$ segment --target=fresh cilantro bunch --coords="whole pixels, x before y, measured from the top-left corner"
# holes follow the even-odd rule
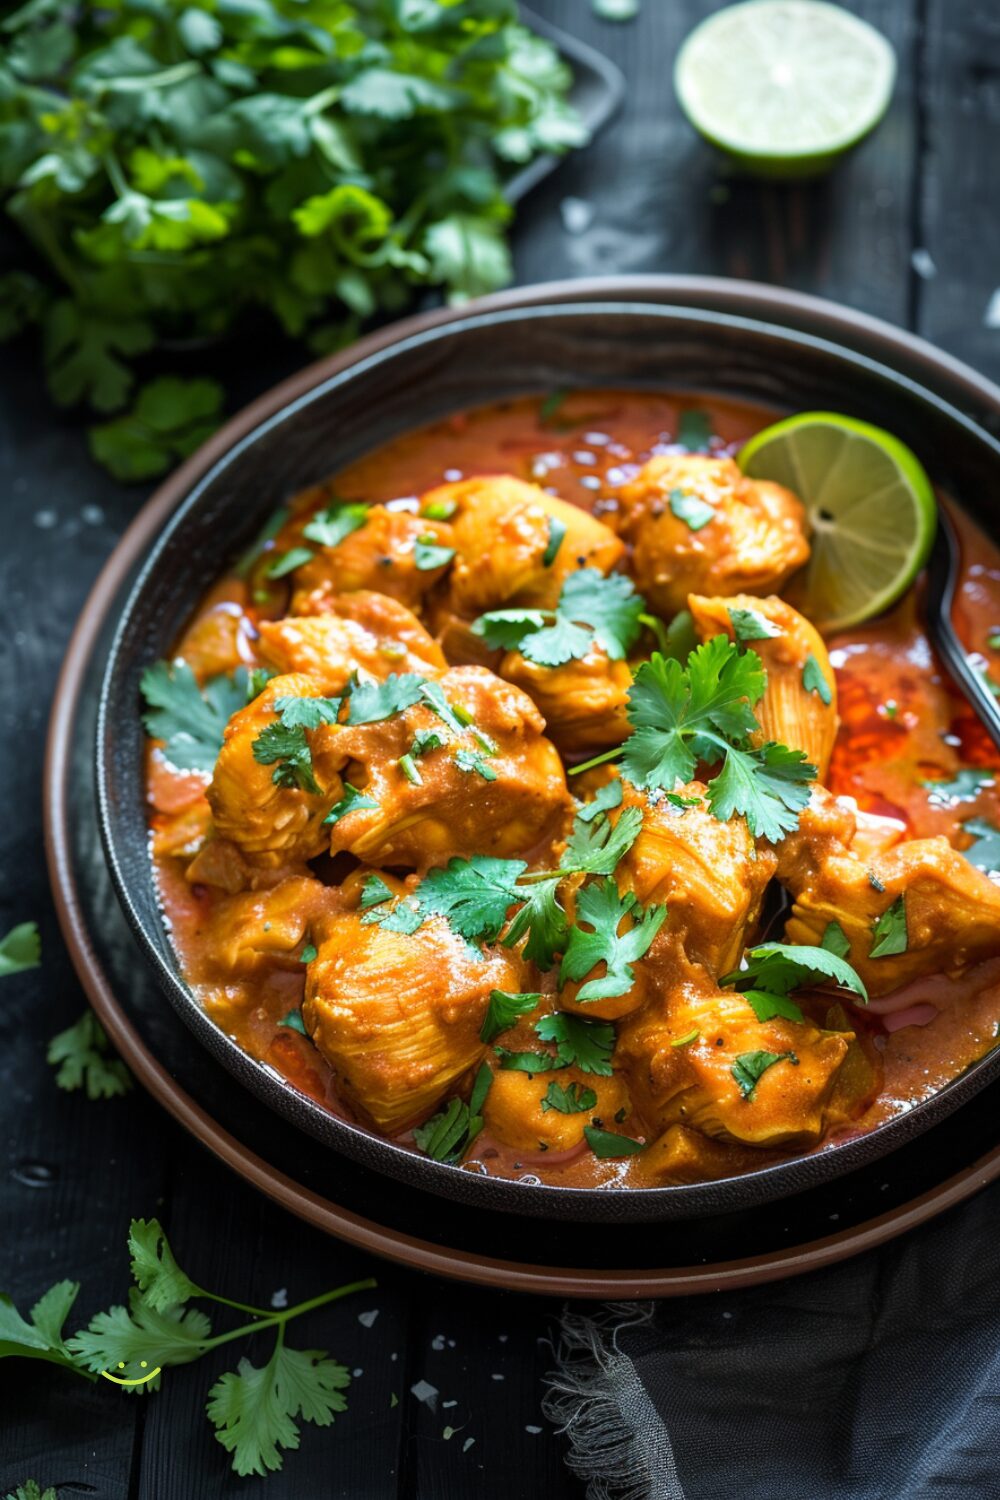
[[[136,1395],[158,1390],[163,1370],[193,1362],[234,1339],[274,1331],[274,1350],[261,1368],[242,1358],[237,1370],[220,1375],[209,1392],[206,1411],[219,1442],[232,1456],[232,1467],[238,1475],[263,1474],[282,1468],[282,1451],[299,1447],[299,1420],[326,1427],[347,1407],[344,1392],[352,1380],[349,1371],[321,1350],[294,1350],[285,1345],[286,1327],[292,1319],[377,1284],[370,1278],[345,1285],[284,1310],[262,1309],[202,1289],[179,1267],[159,1221],[132,1220],[128,1240],[134,1284],[127,1303],[96,1314],[85,1329],[68,1338],[62,1331],[81,1287],[68,1279],[56,1283],[34,1304],[25,1320],[7,1297],[0,1296],[0,1358],[16,1356],[43,1360],[95,1381],[103,1371],[118,1379],[138,1382],[124,1389]],[[216,1335],[207,1314],[189,1304],[197,1298],[250,1314],[250,1322]]]
[[[525,608],[502,609],[482,615],[471,628],[490,648],[519,651],[530,661],[550,668],[584,657],[595,645],[602,647],[611,660],[622,660],[639,636],[645,603],[625,574],[604,575],[594,568],[584,568],[570,574],[563,585],[556,610]]]
[[[0,196],[34,254],[0,283],[0,337],[38,326],[50,390],[59,405],[83,403],[106,415],[125,411],[133,393],[135,360],[167,341],[219,336],[246,312],[265,310],[286,332],[325,352],[350,338],[363,318],[400,311],[420,285],[442,286],[453,299],[479,295],[508,281],[506,176],[538,154],[581,145],[586,133],[567,100],[572,77],[550,44],[518,25],[516,0],[200,0],[29,0],[0,24]],[[186,400],[175,387],[141,398],[130,413],[96,430],[94,453],[123,477],[145,477],[168,467],[218,416],[217,394],[202,381]]]
[[[624,745],[576,768],[577,772],[620,755],[622,773],[638,787],[672,794],[675,786],[693,779],[700,763],[720,769],[708,784],[708,808],[722,822],[743,814],[752,834],[777,842],[797,826],[799,814],[807,803],[818,769],[807,762],[804,753],[773,741],[754,747],[750,738],[761,729],[752,709],[765,692],[766,676],[759,654],[721,634],[693,649],[685,664],[656,652],[637,669],[626,713],[634,731]]]

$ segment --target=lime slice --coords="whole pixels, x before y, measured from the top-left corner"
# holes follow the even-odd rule
[[[928,558],[936,527],[937,504],[930,480],[912,451],[889,433],[875,426],[835,413],[815,412],[797,415],[764,429],[745,444],[736,460],[748,477],[775,481],[794,491],[806,506],[812,531],[810,560],[793,581],[788,592],[794,603],[826,634],[855,625],[884,611],[906,591]]]
[[[746,169],[763,176],[811,176],[824,171],[874,128],[888,108],[897,66],[893,48],[874,28],[838,7],[820,0],[749,0],[713,14],[690,34],[675,60],[675,87],[683,110],[697,130]]]

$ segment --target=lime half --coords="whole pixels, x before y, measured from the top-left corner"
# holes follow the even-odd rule
[[[908,447],[884,430],[843,415],[814,411],[783,420],[755,435],[740,451],[737,462],[748,477],[775,481],[794,491],[805,504],[812,530],[810,559],[788,590],[795,604],[822,630],[829,633],[855,625],[884,611],[908,589],[927,559],[936,529],[937,505],[932,485],[920,462]]]
[[[835,160],[872,130],[889,106],[897,65],[892,47],[876,29],[835,5],[819,0],[747,0],[711,15],[692,32],[680,50],[675,65],[675,86],[682,108],[697,130],[746,169],[763,176],[811,176],[827,170]]]

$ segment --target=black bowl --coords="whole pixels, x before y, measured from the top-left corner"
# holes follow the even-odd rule
[[[876,324],[841,313],[844,329],[866,350],[883,350],[908,372],[799,328],[785,327],[727,310],[741,295],[739,284],[715,284],[716,310],[632,300],[571,301],[572,288],[533,288],[461,316],[435,314],[360,345],[327,379],[308,371],[283,405],[265,397],[258,406],[271,413],[253,426],[253,410],[216,437],[202,461],[197,458],[172,482],[183,498],[132,589],[111,649],[102,687],[96,746],[96,772],[102,838],[119,899],[159,983],[198,1039],[262,1101],[325,1143],[375,1171],[472,1205],[561,1220],[660,1221],[729,1212],[802,1191],[877,1158],[935,1124],[1000,1075],[1000,1051],[989,1054],[928,1100],[863,1137],[731,1179],[699,1185],[641,1189],[581,1189],[495,1179],[429,1160],[331,1115],[244,1052],[206,1016],[183,978],[165,930],[148,853],[139,680],[145,666],[167,653],[203,592],[248,545],[279,502],[402,432],[466,407],[520,394],[570,387],[634,386],[742,397],[780,410],[835,409],[886,427],[915,449],[937,485],[963,502],[981,524],[1000,534],[993,494],[1000,480],[1000,444],[986,429],[1000,421],[1000,393],[924,346],[904,340]],[[837,311],[813,303],[818,326],[837,326]],[[809,321],[809,305],[789,298],[790,322]],[[745,288],[744,306],[767,305],[761,289]],[[945,399],[940,391],[976,408],[976,421]],[[582,296],[596,298],[602,289],[589,284]]]

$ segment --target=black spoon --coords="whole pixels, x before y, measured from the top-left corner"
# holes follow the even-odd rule
[[[925,623],[932,643],[954,682],[972,707],[996,746],[1000,750],[1000,702],[981,673],[972,664],[952,624],[952,606],[960,565],[959,543],[951,520],[944,509],[940,507],[936,534],[927,569]]]

